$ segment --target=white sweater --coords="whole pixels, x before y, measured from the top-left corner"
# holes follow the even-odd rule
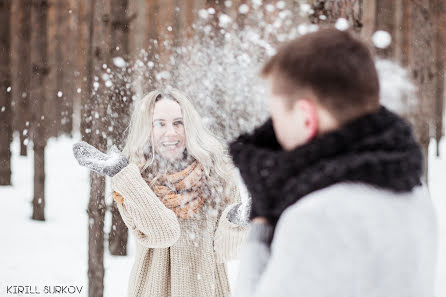
[[[135,260],[129,279],[128,288],[128,297],[226,297],[230,295],[225,262],[236,257],[238,248],[244,238],[247,228],[229,222],[226,216],[230,209],[240,201],[240,196],[230,197],[232,201],[223,211],[213,216],[208,215],[206,220],[180,219],[160,201],[141,176],[137,165],[131,163],[112,178],[112,189],[124,197],[123,204],[117,203],[118,209],[124,222],[135,237],[137,246]]]
[[[411,193],[399,194],[362,184],[342,183],[311,193],[285,210],[277,224],[270,250],[265,240],[265,234],[272,231],[268,225],[252,224],[248,241],[242,250],[240,267],[235,296],[264,297],[288,297],[292,296],[311,297],[433,297],[434,287],[437,238],[437,228],[434,210],[427,190],[424,186],[415,188]]]

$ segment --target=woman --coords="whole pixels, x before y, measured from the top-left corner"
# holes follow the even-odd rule
[[[137,103],[132,115],[125,146],[122,154],[114,147],[109,155],[105,155],[83,141],[74,145],[74,153],[80,164],[104,175],[112,176],[113,195],[123,220],[136,239],[137,246],[136,257],[131,273],[128,288],[128,296],[134,297],[171,296],[204,296],[230,296],[227,274],[224,263],[235,256],[238,248],[246,233],[246,223],[238,212],[240,198],[233,167],[222,142],[210,134],[201,122],[199,115],[188,98],[177,90],[172,90],[165,94],[154,90]]]

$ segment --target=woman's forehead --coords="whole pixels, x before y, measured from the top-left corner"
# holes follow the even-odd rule
[[[173,100],[165,99],[159,101],[155,103],[153,115],[153,120],[161,119],[166,120],[180,118],[182,118],[182,113],[180,105],[175,101]]]

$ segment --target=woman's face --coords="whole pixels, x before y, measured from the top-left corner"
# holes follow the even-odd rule
[[[168,99],[163,99],[155,103],[153,114],[152,129],[153,140],[155,151],[161,156],[170,161],[173,161],[181,158],[185,148],[186,139],[182,113],[180,106],[176,101]]]

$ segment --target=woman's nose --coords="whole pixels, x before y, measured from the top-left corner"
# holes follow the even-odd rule
[[[172,124],[168,124],[170,125],[167,125],[166,130],[166,135],[175,135],[176,133],[174,126]]]

